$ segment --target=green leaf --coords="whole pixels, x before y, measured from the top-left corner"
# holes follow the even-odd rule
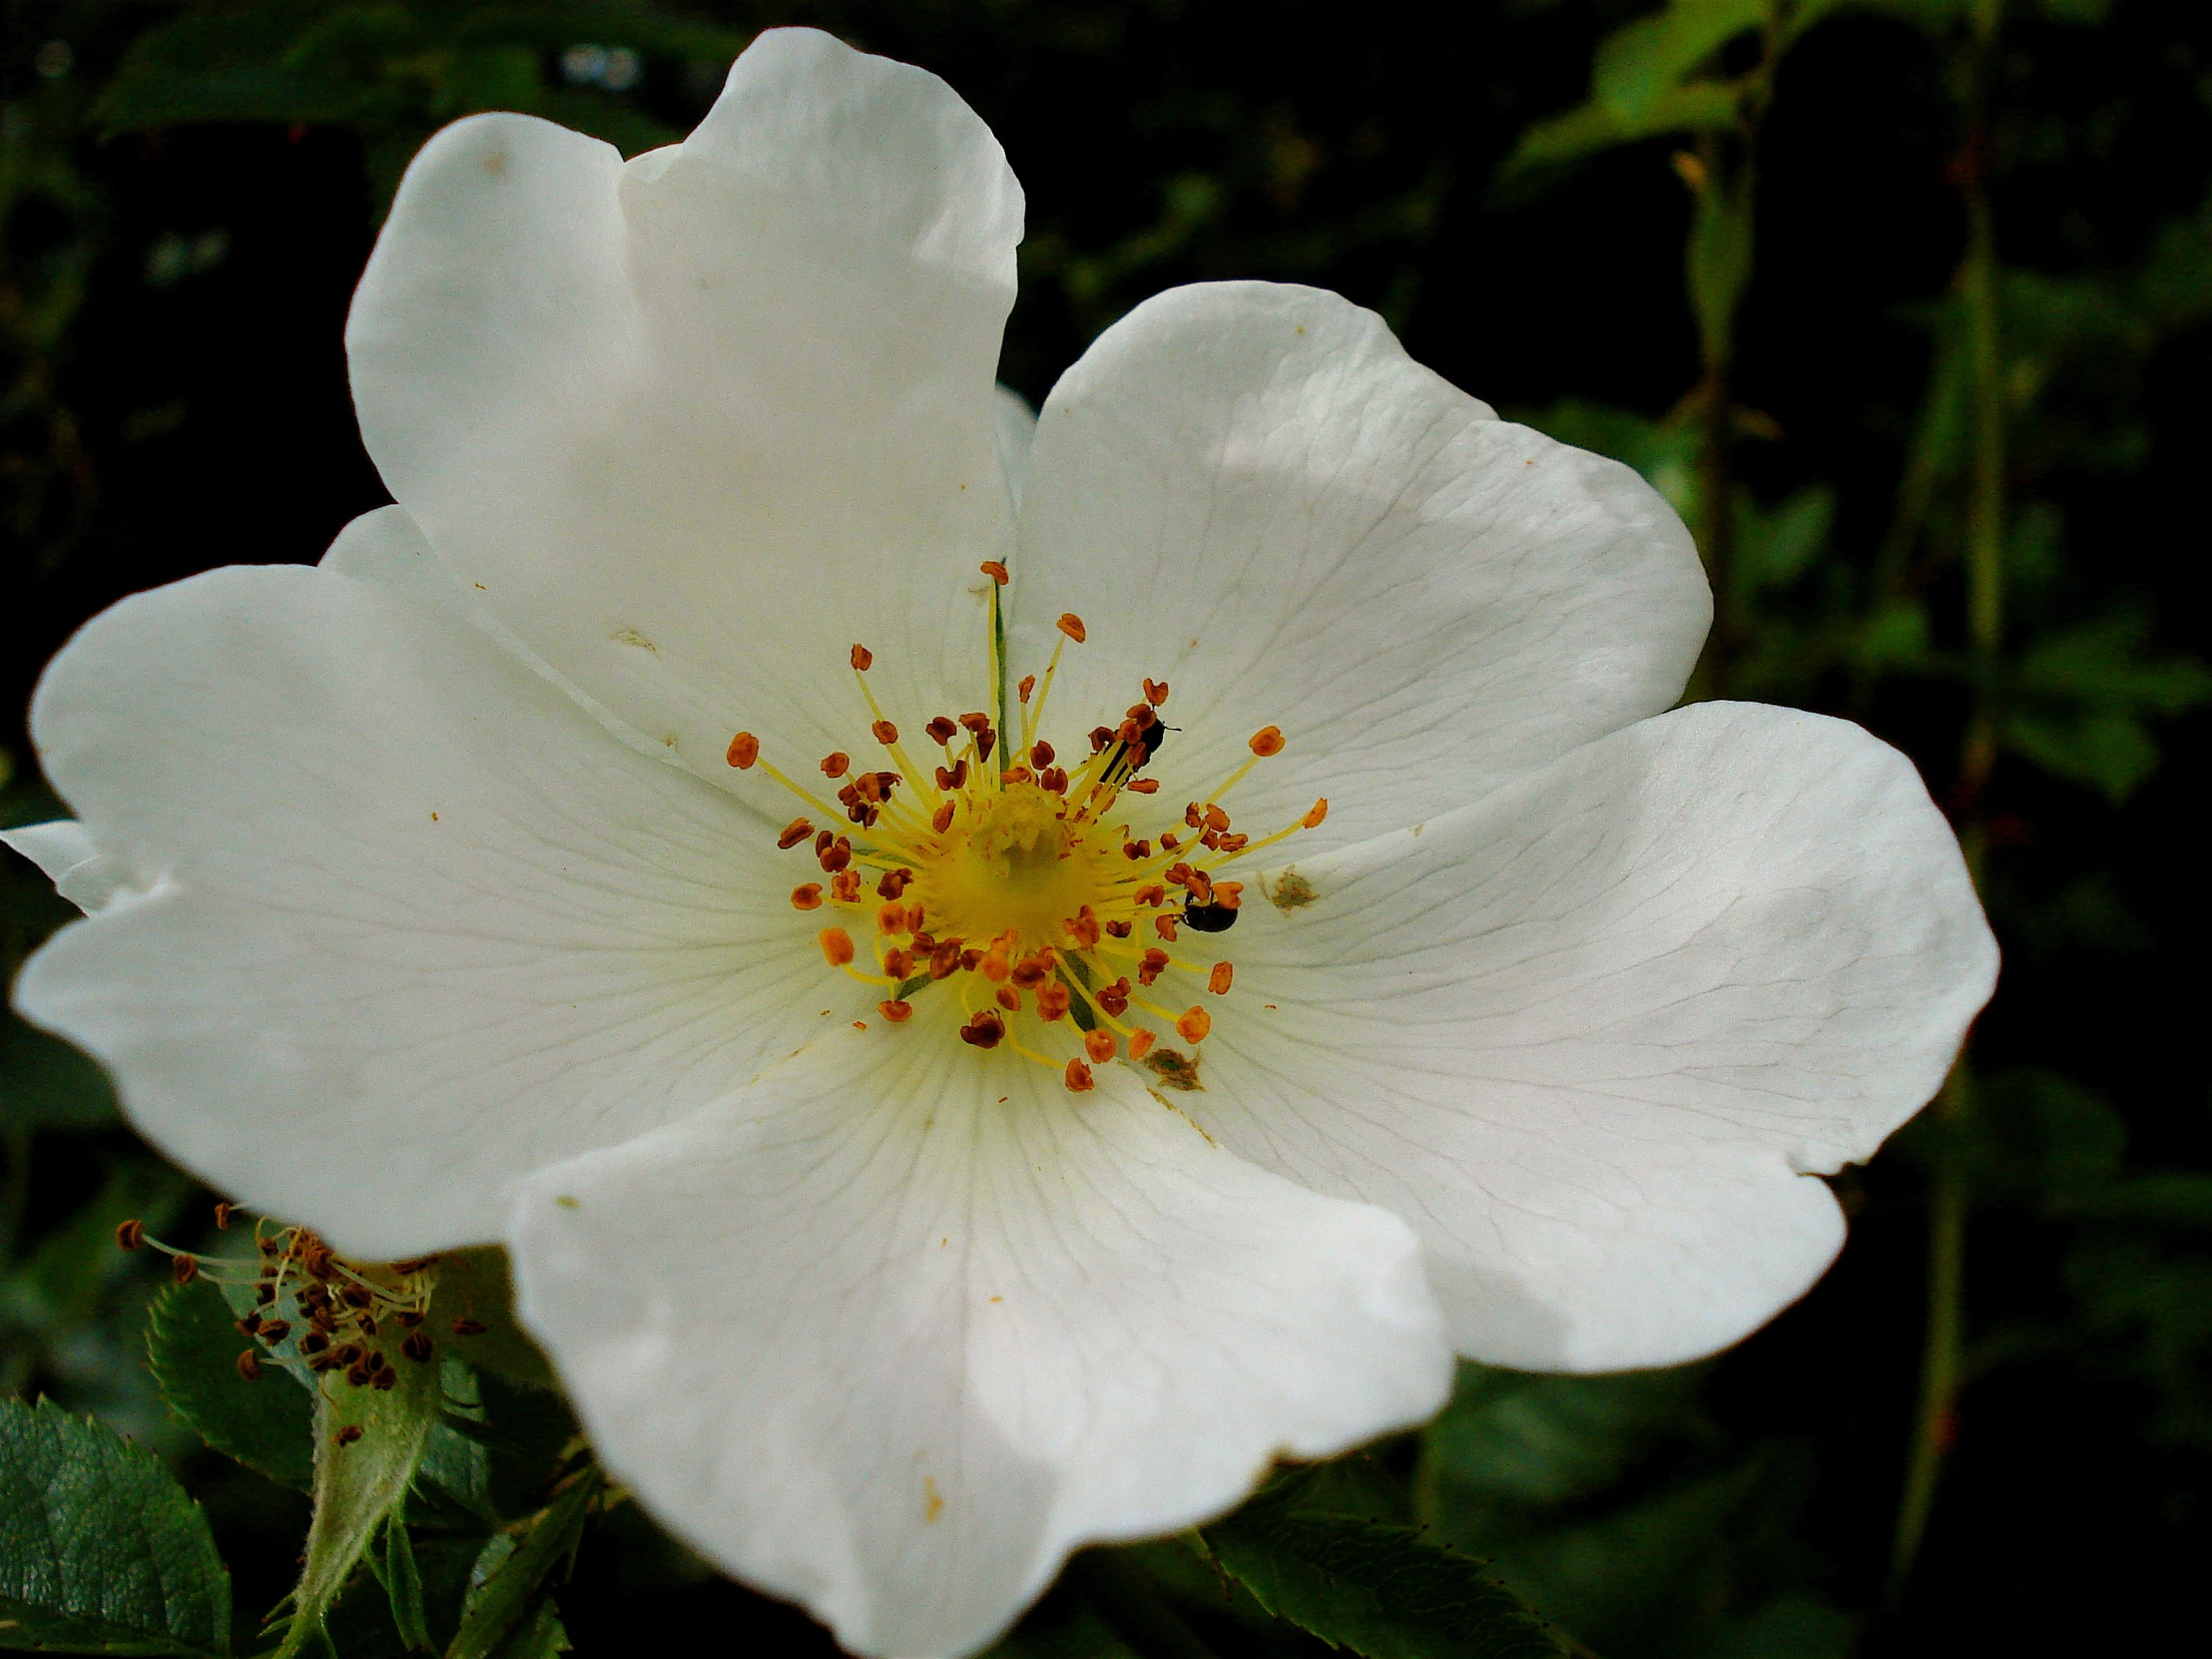
[[[539,1600],[530,1617],[513,1631],[495,1650],[494,1659],[553,1659],[556,1655],[572,1651],[572,1645],[551,1598]]]
[[[238,1370],[238,1356],[247,1351],[263,1355],[260,1343],[241,1334],[223,1297],[205,1280],[165,1289],[151,1310],[148,1327],[148,1363],[165,1401],[213,1447],[281,1484],[303,1491],[311,1488],[313,1472],[313,1402],[272,1360],[259,1380],[250,1381]]]
[[[439,1412],[438,1369],[402,1359],[394,1362],[398,1382],[388,1390],[350,1384],[334,1374],[322,1378],[315,1405],[313,1515],[308,1531],[305,1564],[292,1598],[291,1621],[280,1654],[295,1654],[315,1636],[381,1527],[399,1506],[422,1457],[426,1437]]]
[[[1749,168],[1737,168],[1722,178],[1708,179],[1699,174],[1693,187],[1693,213],[1685,248],[1687,285],[1699,330],[1701,347],[1708,362],[1726,362],[1732,353],[1736,314],[1751,274],[1754,241],[1752,177]]]
[[[505,1653],[504,1642],[535,1616],[530,1603],[548,1576],[573,1558],[589,1511],[604,1483],[594,1466],[581,1472],[550,1504],[514,1531],[497,1536],[485,1546],[464,1605],[460,1628],[448,1650],[447,1659],[488,1659],[495,1651]]]
[[[1599,47],[1592,70],[1592,102],[1614,113],[1625,124],[1639,123],[1690,75],[1737,35],[1765,25],[1770,12],[1770,0],[1673,0],[1665,9],[1638,19],[1611,34]]]
[[[204,1515],[154,1455],[94,1421],[75,1419],[48,1400],[36,1405],[0,1399],[0,1647],[138,1655],[219,1655],[229,1653],[230,1583]]]
[[[432,1646],[426,1623],[422,1581],[407,1531],[403,1499],[391,1509],[384,1528],[382,1578],[388,1595],[393,1624],[408,1649],[427,1651]]]
[[[1218,1564],[1270,1611],[1332,1644],[1372,1659],[1551,1659],[1565,1651],[1553,1633],[1505,1588],[1483,1574],[1476,1559],[1429,1542],[1413,1528],[1299,1507],[1295,1480],[1199,1534]]]
[[[1632,116],[1595,101],[1529,126],[1506,165],[1506,173],[1562,164],[1620,146],[1674,133],[1722,130],[1735,126],[1740,118],[1735,90],[1716,82],[1698,82],[1665,90]]]
[[[2212,672],[2194,658],[2150,654],[2148,618],[2121,610],[2052,634],[2037,642],[2016,664],[2010,687],[2012,707],[2003,725],[2003,738],[2012,750],[2054,776],[2098,790],[2115,804],[2122,802],[2156,770],[2161,756],[2145,719],[2182,714],[2212,700]]]

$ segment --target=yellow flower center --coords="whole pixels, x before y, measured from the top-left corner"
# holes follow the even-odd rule
[[[1020,744],[1006,746],[989,714],[934,715],[921,730],[943,757],[919,766],[866,685],[873,654],[855,644],[849,662],[890,768],[858,772],[842,750],[822,759],[819,772],[837,786],[835,807],[765,759],[754,734],[739,732],[727,752],[732,767],[764,771],[814,810],[784,828],[779,846],[811,851],[826,879],[802,881],[790,895],[796,908],[835,913],[818,935],[829,966],[881,989],[880,1017],[904,1025],[922,995],[957,999],[961,1040],[984,1050],[1001,1046],[1060,1071],[1070,1091],[1093,1088],[1092,1064],[1152,1056],[1164,1026],[1195,1047],[1212,1027],[1203,1003],[1173,1007],[1198,991],[1226,996],[1235,978],[1232,963],[1203,951],[1202,939],[1229,931],[1240,910],[1244,883],[1216,875],[1226,865],[1324,820],[1325,800],[1292,825],[1258,840],[1236,831],[1221,800],[1262,760],[1282,752],[1282,733],[1272,725],[1249,739],[1253,758],[1176,821],[1152,802],[1159,784],[1140,775],[1169,735],[1161,716],[1170,687],[1148,679],[1119,721],[1088,733],[1088,753],[1072,768],[1039,732],[1062,648],[1087,636],[1080,619],[1066,614],[1046,673],[1019,683]],[[1164,1078],[1195,1076],[1195,1061],[1163,1049],[1151,1062]],[[992,562],[992,641],[1003,568]],[[994,645],[985,683],[999,684]]]

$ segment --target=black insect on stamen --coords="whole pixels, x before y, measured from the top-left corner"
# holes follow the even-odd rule
[[[1216,904],[1187,904],[1180,916],[1184,923],[1201,932],[1217,933],[1227,931],[1236,923],[1239,909]]]

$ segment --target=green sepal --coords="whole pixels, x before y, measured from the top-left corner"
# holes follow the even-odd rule
[[[894,997],[899,1000],[905,1000],[934,981],[929,973],[924,972],[907,978],[899,984],[894,993]]]
[[[381,1577],[388,1596],[393,1623],[403,1643],[412,1651],[430,1651],[433,1645],[426,1626],[422,1581],[405,1523],[404,1494],[387,1515],[383,1533],[383,1556]]]
[[[573,1560],[589,1510],[604,1486],[596,1466],[587,1466],[543,1509],[510,1532],[500,1534],[487,1544],[472,1575],[459,1630],[447,1652],[447,1659],[490,1659],[534,1614],[531,1601],[547,1578]]]
[[[73,1417],[49,1400],[0,1399],[0,1648],[133,1655],[224,1655],[230,1652],[231,1582],[202,1511],[154,1455],[93,1420]]]
[[[1336,1646],[1372,1659],[1557,1659],[1565,1650],[1556,1635],[1503,1586],[1484,1574],[1475,1558],[1431,1542],[1417,1529],[1301,1506],[1309,1480],[1295,1476],[1197,1535],[1215,1563],[1271,1613]]]
[[[224,1298],[205,1280],[165,1289],[152,1306],[148,1327],[148,1365],[164,1400],[214,1448],[281,1484],[303,1492],[311,1489],[313,1478],[313,1403],[271,1356],[260,1380],[250,1381],[238,1370],[238,1356],[252,1351],[260,1361],[266,1353],[256,1339],[240,1333]]]
[[[495,1246],[441,1253],[428,1320],[440,1343],[477,1370],[486,1371],[541,1388],[557,1386],[551,1365],[515,1321],[511,1275],[504,1251]],[[486,1328],[481,1334],[448,1337],[456,1319],[467,1319]]]
[[[325,1618],[380,1530],[402,1502],[441,1406],[437,1368],[401,1358],[394,1363],[398,1382],[388,1390],[353,1385],[334,1374],[322,1377],[315,1405],[313,1515],[308,1531],[305,1564],[291,1599],[290,1623],[278,1655],[298,1654],[310,1638],[320,1637]],[[357,1437],[340,1442],[349,1429],[359,1429]]]

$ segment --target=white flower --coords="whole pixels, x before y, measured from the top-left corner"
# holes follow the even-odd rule
[[[350,525],[319,568],[229,568],[126,601],[89,625],[47,672],[34,711],[41,756],[81,823],[12,836],[90,910],[24,969],[18,1005],[106,1061],[138,1126],[209,1182],[371,1258],[499,1239],[513,1252],[524,1306],[606,1459],[670,1525],[735,1574],[809,1605],[862,1653],[958,1654],[999,1632],[1077,1544],[1175,1529],[1232,1505],[1274,1456],[1319,1457],[1428,1414],[1445,1398],[1453,1355],[1562,1371],[1667,1364],[1731,1343],[1801,1293],[1837,1252],[1844,1226],[1820,1174],[1866,1156],[1933,1092],[1992,981],[1995,954],[1950,835],[1906,761],[1849,724],[1760,706],[1674,703],[1710,618],[1707,590],[1681,524],[1630,471],[1511,425],[1407,359],[1379,319],[1323,291],[1241,282],[1164,293],[1100,337],[1027,430],[992,387],[1022,198],[989,131],[940,81],[802,30],[763,35],[690,141],[634,160],[538,120],[488,115],[447,128],[411,168],[355,300],[347,341],[366,443],[398,503]]]

